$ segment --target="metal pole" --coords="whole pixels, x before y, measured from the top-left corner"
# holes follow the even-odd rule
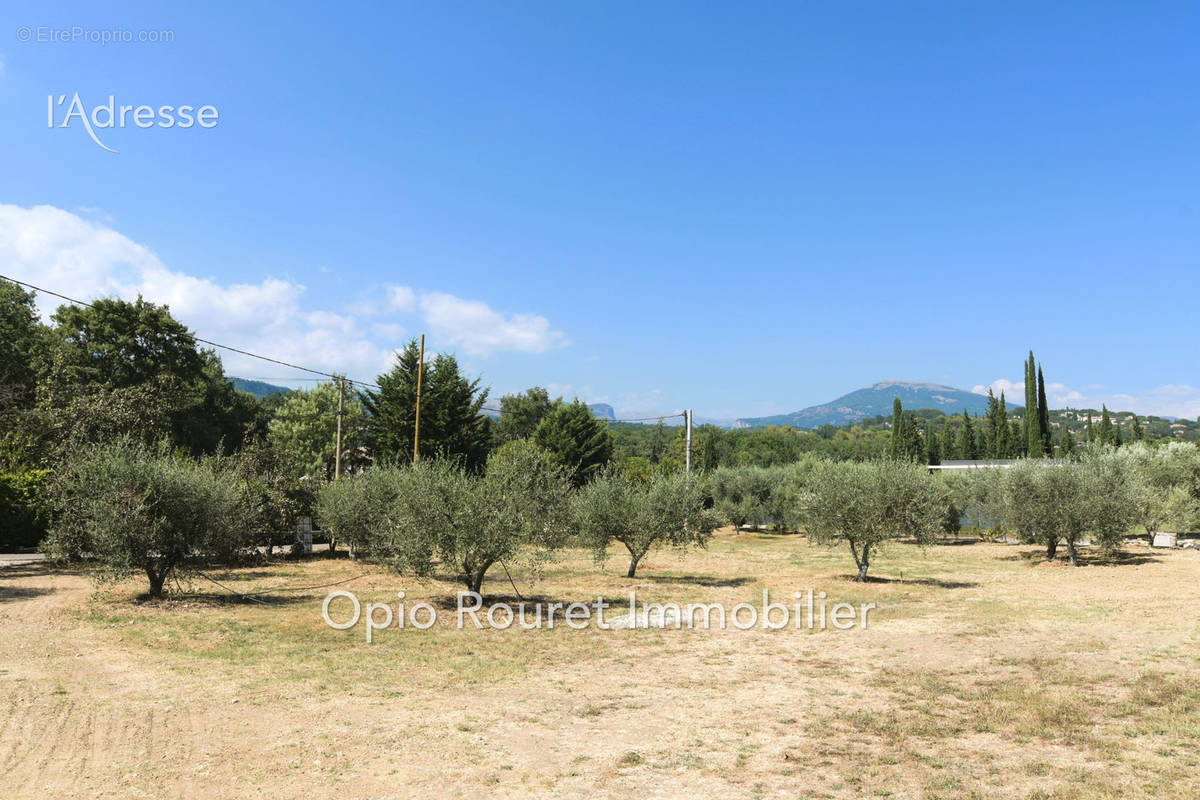
[[[335,481],[340,478],[340,470],[342,450],[342,427],[344,392],[344,384],[341,378],[337,378],[338,394],[337,424],[336,431],[335,472]]]
[[[423,333],[420,338],[420,350],[417,379],[415,410],[414,438],[413,447],[413,464],[417,463],[419,456],[419,435],[422,387],[423,363],[425,338]]]

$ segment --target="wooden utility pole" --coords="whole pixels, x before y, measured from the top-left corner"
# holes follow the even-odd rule
[[[338,390],[338,404],[336,425],[335,458],[335,481],[340,478],[340,469],[342,453],[342,437],[344,398],[344,383],[341,377],[336,378]]]
[[[420,338],[420,351],[417,378],[414,433],[413,452],[413,464],[417,463],[419,456],[419,435],[423,370],[424,348],[425,338],[423,333]]]
[[[685,451],[686,471],[690,474],[692,467],[692,411],[689,409],[684,411],[686,435],[685,436]]]

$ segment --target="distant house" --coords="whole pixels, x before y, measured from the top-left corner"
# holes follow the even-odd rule
[[[948,472],[962,472],[979,469],[1008,468],[1017,462],[1017,459],[989,459],[987,460],[947,460],[937,465],[929,465],[928,468],[931,472],[935,471]]]

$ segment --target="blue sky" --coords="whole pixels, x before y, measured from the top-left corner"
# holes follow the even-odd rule
[[[295,5],[286,13],[231,4],[7,4],[0,35],[0,271],[71,294],[136,293],[167,303],[203,336],[369,379],[407,337],[425,331],[432,349],[452,350],[498,394],[539,384],[632,412],[692,409],[703,416],[746,416],[795,410],[885,378],[937,381],[966,388],[1019,379],[1025,351],[1035,348],[1059,404],[1107,403],[1142,412],[1200,415],[1196,325],[1200,253],[1200,6],[1188,3],[631,4],[602,3]],[[48,128],[46,98],[77,93],[85,104],[214,105],[221,115],[215,128],[97,130],[117,155],[98,148],[80,124]],[[46,28],[173,32],[170,42],[38,42]],[[230,374],[282,379],[286,369],[226,359]]]

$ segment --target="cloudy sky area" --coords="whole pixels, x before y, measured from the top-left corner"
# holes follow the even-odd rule
[[[165,303],[200,336],[316,368],[371,380],[410,336],[426,333],[430,349],[452,351],[498,395],[533,385],[612,404],[627,415],[692,408],[703,417],[753,416],[797,410],[887,378],[938,382],[982,392],[991,385],[1017,395],[1024,355],[1032,347],[1045,366],[1052,403],[1200,417],[1195,321],[1200,289],[1199,47],[1200,7],[1180,3],[1151,14],[1125,4],[899,7],[860,14],[803,5],[735,12],[734,7],[536,4],[525,9],[398,4],[384,21],[317,4],[291,15],[243,10],[235,25],[204,18],[203,9],[127,5],[65,20],[37,3],[17,2],[8,16],[15,25],[173,30],[174,41],[149,45],[0,41],[0,272],[83,300],[111,294]],[[115,154],[99,148],[80,126],[48,127],[47,100],[76,93],[87,103],[213,104],[221,113],[215,129],[113,129],[100,132]],[[298,373],[222,353],[229,374],[287,382]]]

